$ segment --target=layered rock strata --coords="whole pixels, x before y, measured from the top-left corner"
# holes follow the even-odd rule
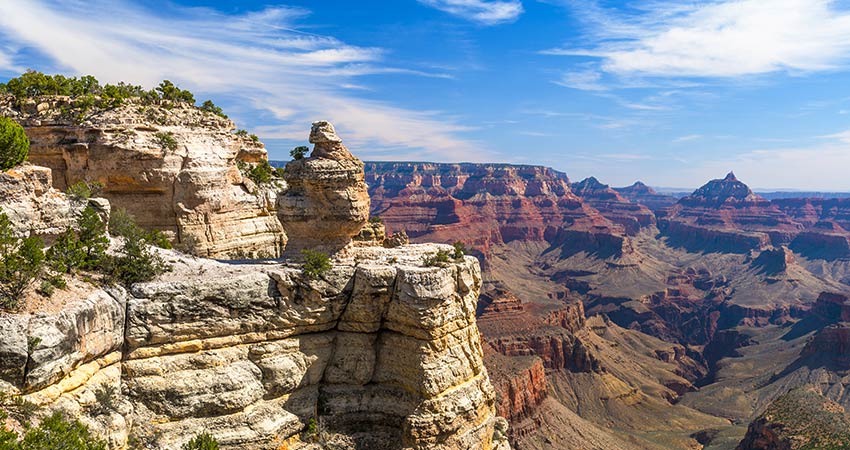
[[[332,254],[344,249],[363,228],[369,217],[370,200],[364,177],[363,163],[348,151],[329,122],[314,122],[309,141],[315,145],[309,158],[295,159],[286,165],[284,176],[289,188],[278,198],[278,216],[291,240],[287,248],[287,257],[299,258],[301,249],[312,249]]]
[[[8,98],[0,98],[0,113],[22,123],[31,142],[29,161],[52,169],[53,184],[60,190],[79,182],[98,182],[104,185],[103,194],[115,208],[125,208],[143,227],[165,231],[179,245],[201,256],[226,257],[236,251],[251,255],[261,252],[275,256],[279,255],[285,243],[285,236],[275,213],[276,188],[259,187],[241,174],[236,162],[255,163],[268,158],[262,144],[233,133],[235,126],[231,121],[186,104],[165,102],[160,105],[137,104],[130,100],[115,108],[94,112],[77,119],[70,118],[66,111],[75,109],[70,99],[63,97],[46,97],[19,104]]]
[[[633,185],[620,188],[614,188],[618,193],[633,203],[637,203],[645,206],[657,214],[668,208],[673,206],[677,202],[676,198],[670,195],[660,194],[652,188],[640,181],[636,181]]]
[[[803,227],[770,202],[753,193],[746,184],[742,183],[730,172],[725,178],[713,180],[695,191],[692,195],[680,199],[659,222],[659,227],[669,239],[671,243],[695,251],[715,251],[737,253],[746,253],[751,250],[759,250],[770,245],[776,246],[787,245],[802,231]]]
[[[570,184],[573,192],[596,209],[606,218],[622,226],[627,234],[636,235],[642,229],[656,225],[656,218],[650,209],[642,204],[629,201],[618,192],[607,185],[601,183],[594,177],[589,177],[577,183]]]
[[[190,430],[208,430],[227,448],[274,448],[285,443],[299,449],[301,433],[312,418],[328,431],[346,434],[369,448],[450,449],[489,449],[506,443],[494,442],[495,398],[485,367],[474,315],[481,280],[477,262],[472,257],[440,267],[422,267],[422,257],[441,248],[430,244],[393,249],[361,246],[317,279],[306,279],[297,267],[266,265],[230,265],[164,253],[176,269],[160,281],[136,285],[130,292],[119,289],[92,292],[91,296],[57,314],[0,316],[2,334],[0,376],[4,389],[22,393],[32,402],[76,413],[117,445],[125,442],[129,433],[160,448],[177,449],[194,435]],[[118,388],[115,410],[99,411],[94,393],[104,385]]]
[[[516,241],[554,241],[575,243],[584,251],[617,253],[623,248],[624,227],[609,220],[571,191],[568,178],[564,174],[545,167],[501,164],[371,163],[366,164],[367,181],[372,199],[372,213],[381,216],[390,231],[406,230],[412,239],[419,241],[452,242],[462,237],[468,245],[477,249],[486,257],[491,246]]]

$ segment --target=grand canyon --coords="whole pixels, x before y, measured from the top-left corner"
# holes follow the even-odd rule
[[[0,450],[850,450],[850,134],[845,123],[850,110],[850,8],[836,0],[595,1],[549,0],[399,0],[394,2],[166,0],[1,0],[0,5]]]

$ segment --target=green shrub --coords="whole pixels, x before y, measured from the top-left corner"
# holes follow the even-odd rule
[[[181,450],[219,450],[219,444],[215,438],[208,434],[204,432],[196,436],[191,440],[182,446]]]
[[[167,236],[159,230],[147,231],[137,225],[132,215],[127,212],[125,208],[116,208],[110,213],[109,228],[109,233],[114,236],[127,237],[141,237],[150,244],[165,249],[171,249],[172,245]]]
[[[59,411],[41,421],[38,427],[28,429],[22,439],[16,443],[14,439],[0,438],[0,450],[50,450],[54,449],[71,450],[106,450],[108,444],[92,435],[88,428],[77,420],[65,418]]]
[[[279,167],[275,168],[275,176],[279,178],[283,178],[285,173],[285,168],[283,167]]]
[[[238,129],[234,134],[240,137],[247,137],[248,135],[248,134],[247,130],[242,129]]]
[[[369,219],[369,223],[376,224],[382,224],[383,222],[382,218],[379,216],[371,216]]]
[[[464,243],[460,241],[456,241],[453,245],[453,250],[450,255],[453,259],[458,260],[462,260],[465,255],[467,251],[466,247]]]
[[[169,100],[174,102],[178,102],[194,104],[195,102],[194,96],[190,91],[181,89],[168,80],[163,80],[156,89],[160,96],[164,100]]]
[[[126,236],[118,255],[105,259],[102,270],[115,281],[127,286],[141,282],[149,281],[161,274],[170,270],[170,266],[164,261],[160,255],[151,250],[146,233],[139,233]]]
[[[116,410],[115,399],[118,392],[117,388],[114,386],[106,383],[102,383],[94,389],[94,394],[96,402],[89,409],[96,415],[108,414]]]
[[[256,164],[251,165],[240,161],[237,165],[244,176],[250,179],[259,185],[271,182],[272,178],[275,174],[275,169],[266,161],[264,160]]]
[[[24,293],[40,276],[43,272],[44,257],[43,244],[40,238],[32,236],[19,240],[14,234],[11,222],[5,213],[0,213],[0,308],[11,309],[17,307]]]
[[[309,151],[309,148],[306,146],[298,146],[294,148],[293,148],[290,152],[291,157],[295,160],[299,160],[304,158]]]
[[[59,273],[63,273],[70,274],[83,266],[86,258],[86,252],[82,249],[76,233],[69,229],[62,233],[56,240],[46,253],[47,260],[50,268]],[[50,290],[43,285],[42,285],[42,291]]]
[[[250,134],[249,138],[250,138],[253,143],[258,144],[260,143],[260,141],[259,137],[255,134]]]
[[[450,262],[450,256],[448,251],[444,250],[439,250],[432,255],[423,257],[423,264],[427,267],[441,266]]]
[[[73,199],[78,200],[90,199],[93,196],[97,196],[101,194],[104,186],[101,182],[95,182],[89,183],[81,181],[67,187],[65,193]]]
[[[27,158],[29,150],[30,144],[22,126],[7,117],[0,117],[0,170],[7,170],[23,162]]]
[[[223,118],[227,119],[229,117],[224,113],[223,109],[217,106],[210,100],[206,100],[200,107],[201,110],[214,114]]]
[[[0,393],[0,413],[7,415],[25,427],[30,427],[33,416],[40,408],[35,404],[18,395],[11,396]],[[30,352],[34,347],[30,342]],[[0,424],[2,424],[3,420],[0,420]],[[0,429],[4,428],[0,425]]]
[[[85,255],[82,267],[86,269],[93,269],[100,266],[106,254],[109,244],[109,240],[106,234],[106,225],[103,221],[100,216],[91,206],[87,206],[83,211],[78,222],[79,228],[79,240],[80,248]]]
[[[319,277],[329,271],[332,267],[329,255],[313,250],[305,249],[300,252],[304,258],[304,263],[302,267],[302,275],[308,279],[314,279]]]
[[[154,136],[158,144],[163,150],[168,151],[174,151],[177,149],[178,145],[177,141],[176,141],[172,132],[157,132]]]

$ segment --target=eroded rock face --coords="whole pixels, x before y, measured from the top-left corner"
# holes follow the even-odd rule
[[[177,243],[202,256],[225,257],[237,251],[247,254],[266,253],[272,256],[279,255],[285,243],[285,237],[275,213],[276,187],[271,194],[244,178],[237,167],[237,161],[254,162],[268,159],[261,144],[233,133],[235,126],[231,121],[187,105],[140,105],[132,102],[85,117],[79,122],[64,117],[60,112],[69,106],[69,99],[60,97],[38,99],[37,103],[20,109],[8,99],[0,99],[0,112],[23,124],[31,143],[29,161],[52,169],[53,184],[60,190],[81,181],[103,183],[103,194],[115,208],[124,208],[145,228],[164,230]]]
[[[367,180],[372,198],[372,213],[382,217],[389,231],[405,230],[414,241],[454,242],[460,238],[487,256],[490,246],[515,241],[564,241],[563,232],[569,230],[573,243],[584,250],[615,254],[622,250],[624,234],[623,226],[613,222],[572,192],[567,175],[545,167],[496,164],[389,163],[369,162],[366,167]],[[601,236],[616,236],[610,239]]]
[[[641,229],[653,226],[657,223],[655,216],[650,209],[642,204],[629,201],[618,192],[607,185],[601,183],[594,177],[590,177],[577,183],[570,184],[573,192],[596,209],[606,218],[622,226],[627,234],[636,235]]]
[[[411,245],[402,248],[356,247],[317,279],[306,279],[297,266],[228,264],[185,257],[170,251],[162,251],[175,270],[158,281],[136,285],[129,293],[122,290],[94,292],[90,298],[58,313],[33,316],[4,315],[0,321],[0,355],[0,385],[17,389],[39,404],[62,407],[83,417],[85,422],[120,444],[131,428],[140,440],[154,442],[157,448],[177,449],[202,428],[214,435],[225,448],[245,449],[268,448],[287,442],[291,448],[302,448],[298,437],[312,418],[325,429],[388,449],[478,449],[505,448],[506,440],[494,440],[496,423],[495,395],[486,370],[475,320],[475,306],[481,285],[480,268],[472,256],[440,267],[421,267],[423,257],[447,246]],[[104,383],[119,387],[118,409],[106,424],[104,416],[91,412],[95,390]]]
[[[278,216],[291,239],[286,251],[288,257],[299,258],[301,249],[311,249],[333,254],[346,247],[368,221],[370,201],[364,177],[363,163],[348,151],[330,123],[321,121],[313,124],[309,141],[315,145],[310,157],[292,161],[286,165],[284,177],[288,184],[288,190],[278,198]]]
[[[795,221],[769,201],[753,193],[747,185],[741,182],[730,172],[725,178],[712,180],[687,197],[683,198],[669,210],[665,218],[659,221],[659,227],[668,238],[670,243],[694,251],[716,251],[736,253],[745,253],[751,250],[759,250],[771,245],[776,246],[788,245],[803,229],[803,225]]]
[[[632,185],[620,188],[613,188],[624,197],[632,202],[644,205],[654,212],[657,213],[668,208],[673,206],[676,202],[676,198],[670,195],[660,194],[653,189],[642,182],[638,181]]]
[[[50,168],[25,164],[0,173],[0,197],[2,201],[0,208],[9,218],[18,236],[38,235],[48,242],[75,224],[76,218],[88,202],[86,200],[72,201],[61,192],[53,188]]]

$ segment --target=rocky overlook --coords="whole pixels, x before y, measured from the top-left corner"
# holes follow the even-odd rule
[[[130,440],[150,448],[178,449],[202,429],[228,449],[278,448],[319,450],[326,439],[350,449],[508,449],[506,421],[496,417],[496,399],[487,372],[474,314],[482,282],[478,260],[456,253],[446,262],[425,263],[429,258],[452,247],[436,244],[383,246],[373,223],[372,242],[351,242],[369,218],[362,163],[346,150],[328,122],[316,122],[312,131],[313,153],[287,167],[290,190],[280,189],[281,216],[295,249],[339,250],[314,274],[292,260],[230,263],[198,258],[173,250],[154,249],[172,270],[154,279],[124,287],[92,285],[52,306],[33,304],[16,313],[0,313],[0,392],[20,397],[40,407],[38,416],[57,409],[79,419],[113,448],[125,448]],[[211,182],[218,196],[237,186],[246,197],[256,196],[243,184],[217,184],[192,170],[235,176],[232,158],[248,158],[238,146],[221,147],[231,136],[225,123],[219,131],[172,128],[175,141],[188,143],[175,153],[153,148],[146,130],[136,127],[132,145],[107,143],[124,124],[117,111],[110,111],[116,130],[99,122],[86,129],[97,138],[85,142],[42,144],[41,156],[52,148],[62,155],[60,175],[51,177],[50,169],[25,164],[3,174],[7,194],[0,206],[27,233],[49,236],[73,223],[77,204],[51,186],[52,180],[70,176],[72,149],[85,155],[81,178],[105,180],[106,192],[126,201],[135,189],[145,194],[150,176],[175,176],[172,184],[202,187]],[[108,150],[139,158],[151,168],[136,180],[122,180],[117,157],[103,153]],[[34,136],[66,139],[75,127],[37,124],[30,118],[25,120]],[[197,203],[176,219],[179,231],[195,213],[210,219],[215,210],[205,203]],[[230,234],[233,244],[256,250],[254,238]],[[110,204],[103,199],[89,199],[107,217]],[[282,246],[279,232],[259,250]],[[173,194],[154,191],[156,202],[176,199]],[[250,154],[265,158],[257,145]],[[187,167],[162,172],[173,164]],[[189,108],[176,114],[197,114]]]
[[[261,252],[268,256],[279,256],[286,239],[276,213],[276,190],[257,185],[243,175],[237,166],[239,162],[254,163],[268,160],[263,144],[244,135],[234,133],[236,127],[230,120],[185,103],[162,101],[150,103],[130,99],[115,107],[95,110],[81,116],[70,114],[78,108],[70,97],[48,96],[19,101],[10,96],[0,97],[0,113],[22,124],[31,142],[29,162],[52,169],[53,185],[60,190],[79,182],[97,182],[103,185],[102,196],[108,199],[113,207],[126,209],[143,227],[161,230],[169,235],[176,244],[202,256],[225,258],[236,251],[249,255]]]

